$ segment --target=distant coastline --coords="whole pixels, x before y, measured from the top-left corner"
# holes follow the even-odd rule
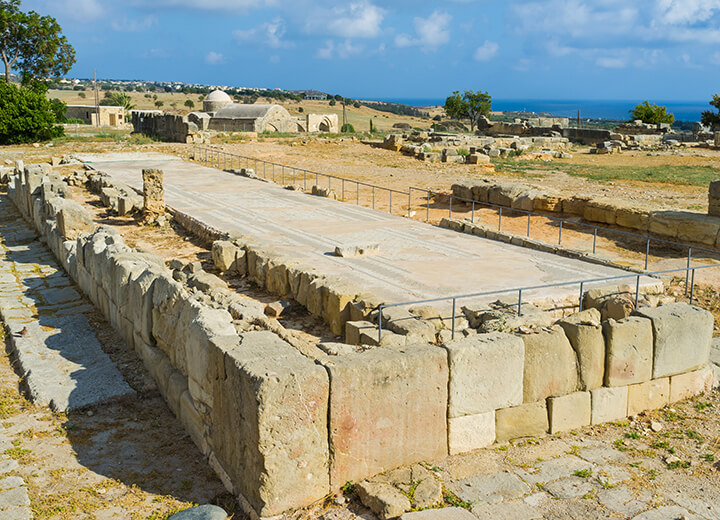
[[[543,112],[552,114],[559,117],[577,117],[577,110],[580,109],[582,118],[623,120],[628,119],[630,109],[644,100],[534,100],[512,99],[493,99],[493,111],[525,111],[539,113]],[[669,111],[673,113],[677,121],[699,121],[702,112],[711,108],[707,101],[661,101],[651,100],[649,102],[667,106]],[[399,103],[412,106],[430,106],[443,105],[445,100],[436,98],[386,98],[379,101]]]

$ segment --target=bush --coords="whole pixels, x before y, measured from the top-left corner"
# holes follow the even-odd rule
[[[353,107],[356,108],[360,108],[361,106],[362,105],[358,102],[356,100],[353,104]]]
[[[65,124],[85,124],[85,122],[83,120],[75,118],[68,118],[70,119],[66,119]]]
[[[335,99],[331,99],[329,102],[330,107],[331,106],[335,106],[336,105],[336,101]]]
[[[64,129],[57,122],[55,110],[59,109],[59,105],[51,103],[45,96],[45,90],[42,86],[20,87],[0,81],[0,131],[0,145],[15,144],[43,141],[47,141],[64,135]],[[63,118],[64,116],[64,103],[63,108]]]
[[[633,120],[640,120],[646,124],[652,124],[667,123],[672,124],[674,121],[674,116],[672,113],[668,113],[666,107],[652,104],[645,100],[643,103],[639,104],[630,111],[631,116]]]
[[[347,123],[341,127],[341,133],[355,133],[355,130],[352,124],[348,123]]]

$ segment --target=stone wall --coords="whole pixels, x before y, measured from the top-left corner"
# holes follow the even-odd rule
[[[483,333],[465,325],[455,341],[438,331],[446,319],[431,308],[389,310],[384,318],[391,335],[404,336],[402,343],[359,347],[336,343],[304,351],[269,330],[245,331],[238,326],[257,314],[243,298],[223,287],[223,282],[208,273],[171,269],[160,258],[130,249],[113,228],[95,226],[87,210],[72,200],[64,180],[45,167],[29,166],[10,174],[9,195],[26,218],[35,225],[71,277],[145,362],[169,405],[227,487],[240,498],[247,510],[267,518],[320,499],[344,485],[399,466],[460,453],[519,437],[551,433],[615,420],[711,389],[715,380],[708,363],[713,325],[711,313],[684,304],[670,303],[656,308],[644,307],[619,320],[605,316],[608,294],[588,291],[585,311],[541,326]],[[238,269],[273,293],[291,295],[337,330],[342,325],[362,335],[360,317],[376,333],[370,298],[356,299],[354,287],[341,290],[342,280],[332,282],[314,269],[274,255],[267,244],[245,243],[237,239],[214,246],[213,257],[229,269]],[[485,313],[463,309],[470,320],[485,320]]]
[[[144,111],[134,110],[132,113],[132,123],[135,133],[139,133],[155,137],[172,142],[189,143],[202,143],[203,139],[197,125],[189,120],[188,116],[184,116],[169,114],[165,114],[159,111]]]
[[[492,204],[527,211],[543,212],[570,217],[580,217],[589,222],[605,225],[615,225],[636,231],[642,234],[651,233],[666,238],[683,242],[692,242],[720,249],[720,218],[687,211],[655,210],[645,207],[634,206],[624,200],[608,198],[594,198],[582,195],[571,195],[555,191],[543,189],[521,183],[497,182],[487,179],[474,179],[452,185],[453,195],[466,200]]]

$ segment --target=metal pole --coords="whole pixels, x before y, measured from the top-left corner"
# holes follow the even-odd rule
[[[296,183],[296,169],[294,168],[292,169],[293,177],[293,185],[297,184]]]
[[[580,285],[580,289],[579,308],[579,312],[582,312],[583,308],[584,285],[584,282],[581,282]]]
[[[518,316],[522,316],[522,289],[519,289],[518,292]]]
[[[411,196],[412,191],[412,187],[409,187],[408,196],[408,209],[407,214],[408,218],[411,218],[411,210],[412,198],[411,200],[412,194]]]
[[[563,220],[560,220],[559,235],[559,239],[558,244],[561,245],[562,243],[562,236],[563,224]]]
[[[372,189],[372,208],[374,211],[375,207],[375,187],[373,184]]]
[[[379,345],[381,341],[382,327],[382,311],[383,307],[381,304],[378,308],[379,312],[378,321],[378,343]]]
[[[392,190],[388,190],[389,192],[389,198],[390,214],[392,214]]]
[[[426,215],[426,222],[429,222],[429,218],[430,202],[430,192],[428,189],[427,196]]]
[[[341,197],[344,202],[345,199],[345,180],[343,177],[341,184]]]
[[[596,252],[597,233],[597,227],[594,227],[593,247],[593,254],[597,253]]]
[[[453,340],[455,339],[456,317],[456,300],[454,297],[452,300],[452,328],[451,339]]]
[[[360,186],[358,182],[356,182],[356,205],[360,206],[359,205],[359,186]]]
[[[285,185],[284,165],[281,168],[281,184]]]
[[[647,241],[646,247],[645,264],[645,268],[644,268],[647,272],[648,268],[649,257],[650,247],[650,238],[648,238]]]
[[[687,267],[685,284],[686,284],[685,294],[687,295],[688,291],[688,286],[690,273],[689,271],[691,263],[692,249],[690,246],[688,249]]]
[[[635,307],[637,310],[639,301],[640,279],[640,275],[639,274],[636,278],[636,286],[635,303]]]
[[[695,268],[693,268],[692,271],[691,281],[690,292],[690,305],[694,304],[693,303],[694,297],[694,286],[695,272]]]
[[[449,218],[452,218],[452,207],[453,197],[451,194],[449,201]]]
[[[498,231],[501,231],[502,219],[502,205],[499,209],[499,216],[498,227]]]
[[[471,223],[474,223],[475,207],[475,202],[473,199],[472,203],[471,216]]]
[[[319,184],[319,177],[317,173],[315,175],[316,179],[315,177],[315,186],[318,186]]]
[[[527,228],[527,235],[528,239],[530,237],[531,225],[531,215],[532,214],[528,213]]]

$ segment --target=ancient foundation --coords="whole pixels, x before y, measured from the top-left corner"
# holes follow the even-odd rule
[[[230,491],[238,495],[248,510],[264,518],[309,504],[346,484],[407,464],[439,459],[519,437],[541,435],[619,419],[709,390],[716,381],[708,364],[714,317],[705,310],[678,303],[640,309],[622,320],[602,319],[595,294],[586,295],[587,310],[526,334],[470,332],[452,341],[436,334],[437,317],[407,314],[386,317],[403,343],[359,349],[340,344],[334,353],[301,351],[271,332],[238,333],[233,326],[234,292],[210,286],[201,292],[188,290],[159,258],[130,249],[112,228],[94,226],[87,210],[70,199],[64,180],[41,167],[18,168],[9,178],[9,195],[26,218],[33,223],[71,277],[143,359],[170,406]],[[336,325],[357,326],[348,320],[359,313],[374,330],[372,309],[360,312],[353,295],[339,290],[341,284],[294,267],[292,263],[278,262],[252,244],[220,244],[213,253],[216,260],[263,283],[271,292],[288,294]],[[224,257],[220,247],[236,248]]]

